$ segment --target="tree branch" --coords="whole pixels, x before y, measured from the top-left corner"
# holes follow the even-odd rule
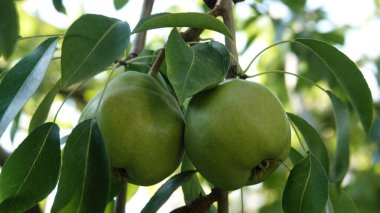
[[[224,23],[230,31],[232,35],[232,38],[225,37],[225,43],[228,50],[229,50],[233,57],[231,61],[231,65],[227,75],[227,78],[231,78],[236,77],[238,73],[237,69],[238,65],[238,54],[236,46],[236,34],[233,11],[232,6],[232,2],[229,0],[221,0],[220,3],[220,8]]]
[[[222,199],[223,195],[223,191],[217,188],[213,188],[210,194],[209,194],[205,196],[201,196],[198,198],[194,200],[189,204],[185,206],[183,206],[172,211],[170,212],[173,213],[188,213],[199,212],[203,212],[207,211],[214,202],[219,200]]]
[[[133,45],[130,52],[128,57],[129,59],[137,57],[138,55],[143,49],[145,45],[146,35],[146,31],[145,31],[137,34],[133,42]],[[146,16],[151,14],[154,2],[154,0],[144,0],[141,13],[140,18],[141,19]]]

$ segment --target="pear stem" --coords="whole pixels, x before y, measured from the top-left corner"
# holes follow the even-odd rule
[[[127,197],[126,198],[127,190],[127,185],[126,181],[121,181],[121,184],[119,194],[117,195],[116,202],[116,207],[115,212],[118,213],[125,213],[125,205]]]
[[[218,211],[216,212],[221,213],[228,213],[229,209],[228,211],[228,191],[224,190],[220,190],[220,195],[218,201],[217,199],[218,207]]]

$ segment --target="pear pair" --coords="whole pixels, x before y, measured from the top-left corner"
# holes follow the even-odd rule
[[[177,168],[181,161],[184,147],[188,156],[202,176],[217,187],[228,190],[232,190],[263,181],[268,175],[274,171],[288,155],[290,148],[290,130],[286,114],[279,100],[269,89],[257,83],[236,79],[227,81],[212,89],[199,93],[192,98],[187,108],[185,125],[181,110],[175,98],[162,88],[155,79],[146,74],[130,71],[118,76],[109,83],[98,112],[96,116],[108,151],[112,167],[125,169],[129,182],[140,185],[152,185],[162,180],[168,176]],[[82,119],[92,117],[94,113],[100,97],[101,91],[86,107],[82,115]]]

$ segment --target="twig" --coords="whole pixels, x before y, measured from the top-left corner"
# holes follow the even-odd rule
[[[146,31],[145,31],[137,34],[133,42],[133,45],[129,54],[128,59],[134,58],[138,56],[138,55],[143,49],[145,45],[146,35]],[[144,0],[140,17],[140,19],[146,16],[151,14],[154,2],[154,0]]]
[[[230,31],[232,36],[232,38],[225,37],[225,43],[227,48],[230,52],[232,56],[231,65],[226,77],[231,78],[236,77],[238,73],[237,69],[238,61],[238,54],[236,46],[236,41],[234,17],[232,7],[232,2],[229,0],[221,0],[220,2],[220,6],[221,14],[223,18],[224,23]]]
[[[165,58],[165,49],[161,49],[158,54],[158,55],[155,60],[148,74],[152,76],[156,76],[158,74],[159,70],[160,67]]]
[[[183,206],[172,211],[170,212],[173,213],[187,213],[200,212],[204,212],[208,210],[212,204],[222,198],[223,191],[217,188],[213,188],[211,193],[205,196],[201,196],[198,198],[194,200],[189,204],[185,206]]]

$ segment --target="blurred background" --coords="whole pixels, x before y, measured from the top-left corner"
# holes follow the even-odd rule
[[[371,133],[367,136],[358,122],[358,118],[352,113],[350,125],[351,131],[351,146],[350,169],[343,182],[343,186],[351,196],[361,212],[370,213],[380,212],[380,116],[380,40],[380,0],[332,0],[247,0],[235,5],[235,13],[237,36],[237,44],[240,64],[244,70],[254,56],[270,44],[283,40],[289,40],[297,38],[310,38],[322,40],[337,47],[355,62],[363,73],[370,87],[375,105],[375,119]],[[63,34],[73,21],[83,14],[92,13],[105,15],[127,21],[133,29],[138,22],[143,1],[129,0],[124,6],[116,9],[115,5],[123,0],[91,0],[63,1],[67,15],[55,11],[51,0],[16,0],[20,23],[20,35],[25,39],[20,39],[12,56],[7,60],[0,58],[0,72],[9,69],[21,58],[33,50],[45,37],[25,38],[38,35]],[[267,85],[278,95],[288,111],[298,114],[310,122],[322,135],[331,154],[334,150],[336,140],[333,111],[327,95],[309,83],[287,75],[269,74],[252,79]],[[266,71],[283,70],[301,75],[315,82],[322,87],[334,89],[342,99],[346,98],[338,93],[341,89],[331,74],[318,58],[305,49],[287,44],[268,49],[251,67],[248,74],[255,74]],[[241,198],[244,204],[244,212],[281,212],[281,197],[288,172],[283,166],[263,183],[235,191],[230,194],[230,212],[241,212]],[[32,115],[44,96],[60,77],[59,50],[50,67],[43,83],[0,139],[0,156],[15,149],[27,135],[27,129]],[[91,97],[104,86],[107,74],[102,72],[78,90],[65,104],[58,116],[58,123],[61,128],[61,135],[67,135],[77,123],[81,111]],[[165,1],[156,1],[152,13],[167,12],[203,12],[209,10],[201,0]],[[129,200],[126,207],[127,212],[139,212],[159,186],[149,187],[129,186]],[[171,29],[159,29],[148,32],[146,47],[153,50],[163,47]],[[159,211],[167,212],[184,204],[182,193],[179,189]],[[50,121],[54,117],[63,99],[71,91],[68,89],[57,96],[50,112]],[[224,38],[218,34],[207,31],[202,34],[202,38],[211,38],[224,43]],[[54,193],[44,203],[48,213]],[[293,146],[299,146],[297,139],[293,137]],[[206,192],[211,191],[205,183]]]

